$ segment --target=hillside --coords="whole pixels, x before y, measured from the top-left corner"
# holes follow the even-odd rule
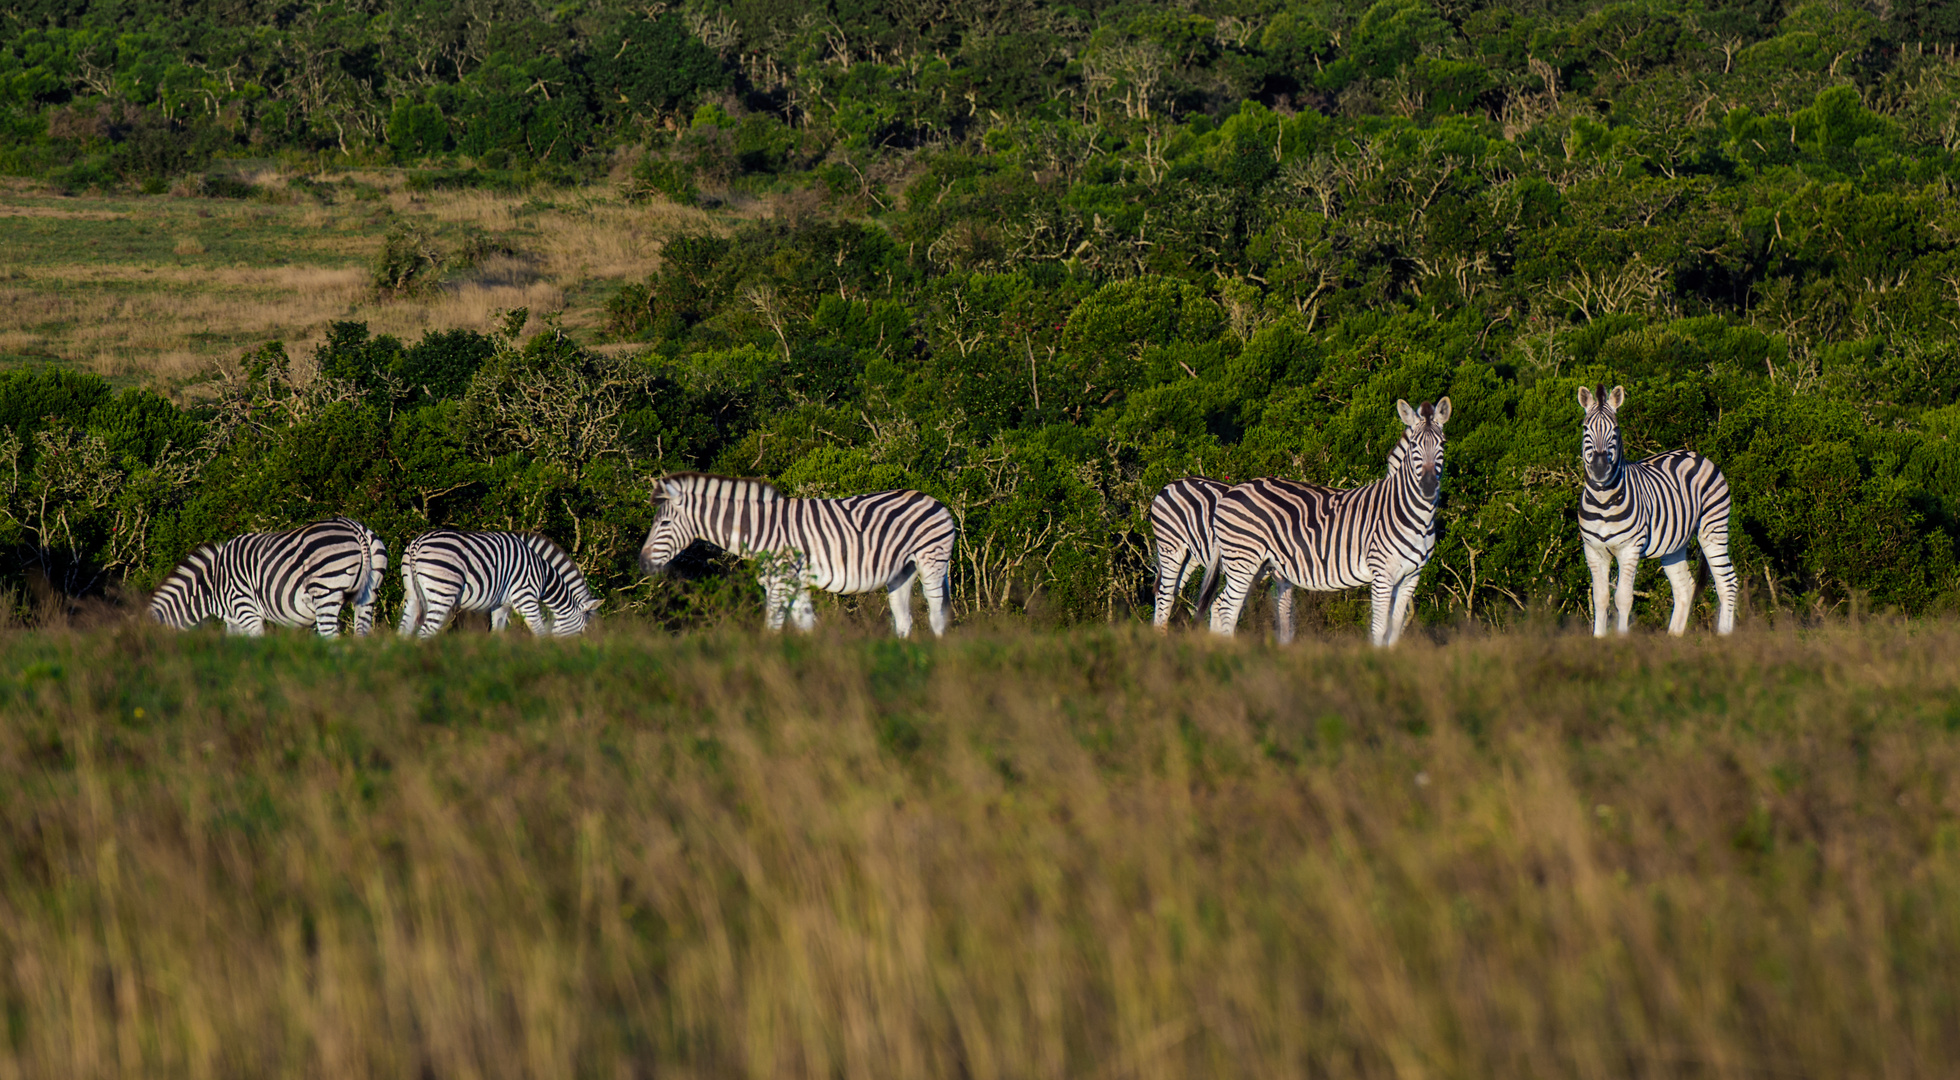
[[[1577,610],[1584,580],[1574,536],[1578,384],[1626,384],[1630,451],[1693,447],[1720,462],[1736,492],[1736,555],[1756,611],[1950,610],[1958,589],[1960,281],[1960,62],[1951,6],[1928,3],[1335,4],[864,6],[694,5],[663,11],[483,5],[173,9],[140,3],[12,8],[0,60],[0,165],[23,177],[9,195],[0,419],[20,445],[1,528],[13,579],[79,595],[151,584],[194,542],[346,511],[399,542],[428,523],[541,529],[567,544],[622,610],[692,626],[735,596],[718,574],[640,585],[629,555],[648,519],[646,477],[686,467],[770,478],[799,495],[917,486],[954,506],[968,540],[955,584],[962,615],[1015,609],[1058,623],[1123,617],[1145,596],[1147,497],[1175,475],[1284,475],[1346,485],[1381,472],[1398,399],[1453,398],[1443,542],[1423,584],[1420,617],[1433,623]],[[511,397],[529,379],[547,380],[590,408],[545,416]],[[1354,603],[1338,599],[1321,618],[1350,625]]]

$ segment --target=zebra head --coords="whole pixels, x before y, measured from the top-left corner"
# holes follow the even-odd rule
[[[1451,413],[1451,399],[1445,396],[1432,405],[1426,403],[1418,409],[1399,399],[1397,403],[1398,414],[1407,429],[1390,456],[1391,473],[1400,475],[1416,487],[1424,501],[1434,504],[1439,496],[1444,469],[1445,425]]]
[[[222,616],[214,565],[222,545],[203,545],[196,549],[179,564],[153,594],[148,607],[149,614],[160,624],[176,629],[190,629],[209,618]]]
[[[1623,448],[1617,421],[1617,411],[1625,399],[1624,387],[1616,386],[1608,394],[1602,385],[1597,391],[1583,386],[1578,387],[1577,399],[1584,411],[1582,445],[1582,459],[1589,479],[1595,484],[1604,484],[1611,480],[1620,468]]]
[[[569,610],[562,612],[554,610],[552,614],[553,634],[561,636],[579,635],[589,628],[593,620],[593,613],[601,606],[602,601],[587,594],[581,598],[575,598],[573,605]]]
[[[656,498],[656,518],[639,553],[639,563],[644,574],[655,575],[663,573],[677,555],[701,536],[691,514],[684,485],[671,479],[664,479],[658,482]]]

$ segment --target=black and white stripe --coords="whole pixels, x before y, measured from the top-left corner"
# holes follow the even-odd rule
[[[261,636],[266,624],[314,627],[321,636],[337,636],[341,608],[352,601],[356,636],[371,631],[375,595],[387,564],[386,546],[372,530],[350,518],[338,517],[286,532],[245,534],[194,550],[159,587],[148,606],[152,617],[164,625],[186,630],[210,618],[222,619],[229,634]]]
[[[658,484],[659,512],[639,555],[643,570],[657,575],[689,544],[701,539],[742,557],[757,559],[770,630],[781,630],[786,618],[805,631],[815,626],[809,588],[847,594],[886,589],[897,635],[908,636],[911,628],[910,589],[914,577],[919,577],[935,635],[945,631],[948,578],[957,525],[946,505],[918,491],[900,490],[836,499],[787,499],[764,482],[684,472],[661,479]]]
[[[1223,587],[1211,611],[1211,628],[1216,633],[1231,635],[1251,588],[1266,567],[1278,578],[1276,624],[1281,643],[1292,638],[1291,591],[1295,588],[1329,591],[1366,585],[1371,588],[1371,641],[1377,645],[1394,644],[1409,618],[1414,587],[1435,545],[1435,514],[1442,482],[1446,423],[1451,411],[1448,397],[1418,410],[1399,400],[1396,408],[1407,430],[1389,456],[1390,470],[1386,478],[1355,489],[1336,489],[1280,479],[1259,479],[1232,487],[1219,499],[1216,522]]]
[[[404,553],[402,569],[405,599],[399,634],[428,637],[439,633],[456,611],[489,612],[492,631],[504,631],[513,612],[523,619],[534,635],[569,636],[586,630],[591,612],[599,607],[579,569],[559,546],[543,536],[502,532],[465,532],[446,528],[427,531],[410,542]]]
[[[1156,553],[1156,579],[1153,625],[1160,630],[1167,629],[1178,595],[1194,571],[1204,571],[1200,596],[1210,594],[1218,566],[1214,520],[1218,499],[1230,485],[1198,475],[1171,481],[1151,502],[1148,512]]]
[[[1581,537],[1592,578],[1595,636],[1605,636],[1608,625],[1608,576],[1613,561],[1619,565],[1616,595],[1617,633],[1628,633],[1637,563],[1641,558],[1658,558],[1671,583],[1675,601],[1668,631],[1676,636],[1685,632],[1696,587],[1695,570],[1686,550],[1690,539],[1697,539],[1711,572],[1718,598],[1717,633],[1726,635],[1733,631],[1738,583],[1728,550],[1731,491],[1720,469],[1706,457],[1689,450],[1669,451],[1636,463],[1626,463],[1616,414],[1626,397],[1622,386],[1601,394],[1581,385],[1576,396],[1584,412],[1582,458],[1586,474],[1579,515]]]

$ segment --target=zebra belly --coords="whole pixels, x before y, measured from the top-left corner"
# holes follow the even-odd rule
[[[1650,525],[1641,551],[1642,557],[1666,557],[1685,549],[1691,536],[1690,522],[1684,518],[1660,527]]]
[[[511,590],[506,582],[485,583],[472,578],[465,580],[455,603],[455,610],[469,612],[490,612],[502,606]]]
[[[880,566],[860,567],[845,567],[812,563],[803,571],[802,580],[806,585],[823,591],[840,594],[852,594],[885,590],[898,572],[896,567],[888,569]]]
[[[1322,553],[1315,551],[1302,552],[1307,558],[1286,558],[1276,551],[1272,557],[1274,573],[1296,587],[1314,591],[1331,591],[1368,585],[1371,579],[1365,565],[1350,565],[1344,560],[1330,562],[1320,557]]]

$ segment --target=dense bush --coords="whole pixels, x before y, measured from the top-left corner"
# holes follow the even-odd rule
[[[1865,601],[1919,611],[1957,598],[1955,409],[1960,407],[1960,70],[1953,22],[1926,5],[1386,1],[1356,9],[1322,5],[1016,7],[1014,16],[911,19],[883,6],[694,8],[653,16],[600,5],[569,19],[521,8],[489,29],[408,6],[336,23],[332,64],[264,67],[234,29],[189,36],[209,12],[105,46],[98,13],[5,15],[21,28],[0,50],[0,156],[80,190],[204,166],[224,142],[431,160],[409,182],[428,190],[598,169],[592,151],[639,143],[625,195],[687,202],[773,197],[780,212],[669,239],[658,272],[610,296],[605,334],[644,353],[607,360],[553,330],[536,338],[436,335],[412,346],[340,325],[317,356],[318,380],[296,385],[281,350],[255,352],[222,400],[183,417],[205,434],[100,474],[154,502],[141,544],[110,547],[116,494],[80,485],[121,429],[90,418],[109,388],[50,373],[0,386],[0,423],[18,444],[13,516],[18,567],[114,566],[148,582],[183,544],[230,529],[349,509],[395,531],[433,520],[548,528],[611,586],[634,581],[625,556],[652,470],[684,466],[772,478],[798,494],[913,485],[947,500],[965,527],[956,591],[967,609],[1027,605],[1060,619],[1103,618],[1137,604],[1148,572],[1143,507],[1172,476],[1284,474],[1349,485],[1381,473],[1397,398],[1454,400],[1443,538],[1421,594],[1430,620],[1583,604],[1585,575],[1574,538],[1578,383],[1625,383],[1633,451],[1692,446],[1722,462],[1736,491],[1735,552],[1756,603],[1793,607]],[[373,280],[381,294],[413,294],[488,251],[480,238],[452,252],[403,227],[388,237]],[[680,620],[699,610],[700,583],[633,594]],[[202,75],[228,57],[253,73],[250,94]],[[289,45],[323,31],[303,19],[254,30]]]

